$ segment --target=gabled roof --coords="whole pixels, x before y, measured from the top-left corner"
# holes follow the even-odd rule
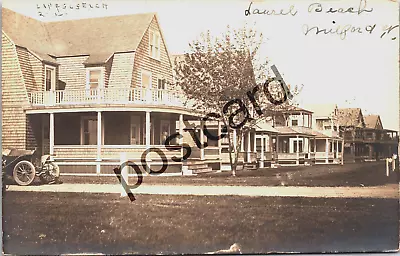
[[[368,116],[364,116],[364,120],[366,128],[377,129],[383,129],[381,121],[379,115],[366,115]]]
[[[336,116],[337,120],[337,122],[340,126],[344,126],[351,127],[349,126],[356,127],[365,127],[364,119],[360,108],[339,108]]]
[[[6,34],[16,45],[27,48],[36,52],[42,53],[48,53],[53,54],[53,50],[51,46],[51,40],[48,32],[45,27],[45,23],[40,21],[17,13],[6,8],[2,8],[2,29]]]
[[[95,54],[98,56],[110,56],[116,52],[128,52],[136,50],[144,34],[156,14],[150,13],[118,16],[114,16],[74,20],[68,20],[56,22],[42,22],[14,12],[6,8],[2,8],[2,15],[3,31],[12,39],[15,44],[43,54],[49,54],[57,57],[66,56],[91,55]]]

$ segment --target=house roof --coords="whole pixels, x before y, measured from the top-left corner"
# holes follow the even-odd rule
[[[52,55],[58,57],[65,56],[92,55],[96,54],[95,61],[99,61],[99,56],[110,56],[116,52],[127,52],[136,50],[144,34],[156,13],[149,13],[129,15],[104,17],[74,20],[69,20],[54,22],[42,22],[14,12],[6,8],[2,8],[3,21],[3,30],[13,41],[17,45],[28,48],[33,51]]]
[[[28,48],[36,52],[53,54],[50,37],[45,27],[45,23],[40,21],[17,13],[6,8],[2,8],[2,29],[7,35],[15,44],[19,46]]]
[[[273,126],[264,120],[262,121],[257,123],[256,126],[256,131],[269,132],[274,133],[278,133],[278,130],[272,127]]]
[[[338,109],[337,119],[337,123],[341,126],[349,126],[360,127],[364,127],[364,120],[362,114],[362,112],[360,108],[342,108]]]
[[[379,125],[380,117],[379,115],[366,115],[368,116],[364,116],[364,120],[366,128],[378,129],[383,127],[376,127]]]
[[[105,63],[111,56],[112,54],[111,55],[107,53],[102,53],[104,54],[92,54],[87,58],[83,64],[86,65],[92,65]]]

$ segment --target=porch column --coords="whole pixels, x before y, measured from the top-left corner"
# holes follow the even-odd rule
[[[247,134],[248,135],[247,152],[247,162],[250,162],[250,160],[251,154],[250,156],[251,148],[251,135],[249,130]]]
[[[264,150],[264,135],[262,132],[261,137],[261,153],[260,162],[261,160],[260,164],[260,168],[264,168],[264,153],[265,155]]]
[[[99,110],[97,113],[97,157],[96,161],[99,163],[96,163],[96,173],[99,174],[100,174],[101,164],[100,166],[101,158],[102,139],[102,114]]]
[[[342,139],[341,144],[341,165],[345,164],[344,163],[344,139]]]
[[[279,137],[280,136],[276,135],[276,153],[279,153]]]
[[[304,153],[310,153],[310,146],[307,144],[310,144],[310,139],[305,137],[303,137],[304,139],[303,149]]]
[[[179,141],[179,145],[181,145],[181,147],[183,143],[183,127],[184,125],[183,120],[183,116],[181,113],[179,116],[179,135],[180,133]],[[183,147],[182,147],[181,148],[181,157],[183,157]]]
[[[370,161],[371,160],[373,159],[373,147],[370,143],[368,146],[369,152],[368,151],[369,154],[368,156]]]
[[[256,133],[254,133],[254,143],[253,152],[257,152],[256,141]]]
[[[204,126],[204,122],[202,120],[200,123],[200,141],[201,145],[200,152],[200,159],[203,160],[205,159],[205,155],[204,140],[204,129],[203,131]]]
[[[296,144],[297,142],[296,155],[296,165],[299,165],[299,137],[300,136],[296,135],[296,140],[297,138]]]
[[[336,153],[335,157],[337,160],[339,153],[338,155],[339,151],[339,140],[336,140]]]
[[[276,151],[274,155],[274,162],[277,164],[279,164],[279,137],[277,133],[276,138]]]
[[[316,153],[317,146],[316,139],[315,137],[314,139],[314,153]]]
[[[145,122],[145,128],[146,134],[145,139],[146,149],[150,149],[151,140],[150,131],[151,127],[150,118],[150,111],[146,111]],[[150,169],[150,167],[149,163],[146,167],[145,173],[149,174],[150,172],[149,167]],[[151,162],[151,159],[148,159],[147,162]]]
[[[240,151],[242,152],[246,151],[244,149],[244,134],[242,130],[241,141],[241,147]]]
[[[325,152],[326,156],[325,163],[329,163],[329,141],[328,139],[325,140],[326,142]]]
[[[218,142],[219,155],[219,159],[221,159],[222,151],[222,139],[218,139],[217,144]],[[218,136],[221,136],[222,131],[221,127],[221,123],[222,122],[218,121]]]
[[[149,149],[150,147],[151,142],[150,129],[150,111],[146,111],[145,122],[145,130],[146,134],[145,139],[146,149]]]
[[[54,148],[54,113],[50,113],[50,119],[49,117],[50,122],[49,129],[49,139],[50,155],[50,159],[53,160]]]

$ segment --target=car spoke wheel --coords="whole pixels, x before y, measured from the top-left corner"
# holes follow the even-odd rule
[[[51,163],[45,163],[42,168],[46,170],[43,174],[39,176],[42,182],[44,183],[48,183],[60,177],[60,171],[58,165],[54,163],[50,162]]]
[[[33,181],[35,177],[35,169],[34,165],[31,162],[24,160],[16,164],[13,171],[13,177],[15,181],[18,185],[26,186],[31,184]]]

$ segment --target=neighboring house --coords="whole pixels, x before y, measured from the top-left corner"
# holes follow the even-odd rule
[[[312,121],[313,127],[319,134],[316,145],[316,150],[317,152],[315,157],[317,163],[342,163],[343,139],[339,134],[339,128],[335,118],[338,112],[338,108],[336,104],[307,104],[306,108],[313,111]],[[328,151],[328,154],[324,153]]]
[[[152,13],[54,22],[42,22],[3,8],[2,13],[2,106],[3,128],[2,138],[3,148],[37,149],[42,153],[52,153],[63,173],[100,174],[112,175],[112,167],[120,163],[121,154],[127,153],[127,159],[140,161],[143,151],[151,147],[160,148],[166,156],[170,165],[167,172],[180,172],[182,164],[170,161],[172,156],[181,156],[182,152],[177,144],[179,139],[172,140],[170,148],[163,146],[165,139],[177,131],[183,132],[183,121],[200,118],[183,105],[180,96],[181,92],[171,86],[172,74],[171,62],[156,15]],[[150,153],[151,165],[158,169],[162,162],[157,153]]]
[[[365,124],[364,133],[364,141],[367,147],[368,156],[368,160],[373,161],[380,160],[390,156],[395,153],[397,154],[398,135],[397,131],[390,130],[384,129],[379,115],[368,115],[364,117]]]
[[[339,137],[325,134],[317,129],[313,127],[313,111],[298,107],[283,114],[285,116],[280,118],[275,118],[274,128],[279,132],[275,142],[274,143],[275,150],[277,153],[277,164],[292,164],[297,165],[302,164],[306,165],[324,163],[324,164],[333,163],[339,163],[341,158],[342,139]]]
[[[360,108],[344,108],[342,109],[338,109],[337,114],[335,117],[339,131],[341,136],[343,136],[345,141],[344,150],[344,160],[349,162],[360,161],[368,161],[379,160],[387,157],[391,157],[393,153],[397,153],[398,135],[397,131],[389,130],[383,128],[382,123],[378,115],[363,116],[362,112]]]
[[[325,164],[332,163],[341,163],[342,139],[335,135],[329,134],[327,135],[313,127],[313,112],[300,107],[293,107],[276,115],[268,122],[265,121],[256,127],[257,136],[260,140],[257,144],[257,150],[260,166],[298,165],[307,165],[323,163]],[[266,151],[264,157],[264,163],[261,165],[262,148]],[[264,137],[269,140],[262,142],[261,138]]]

